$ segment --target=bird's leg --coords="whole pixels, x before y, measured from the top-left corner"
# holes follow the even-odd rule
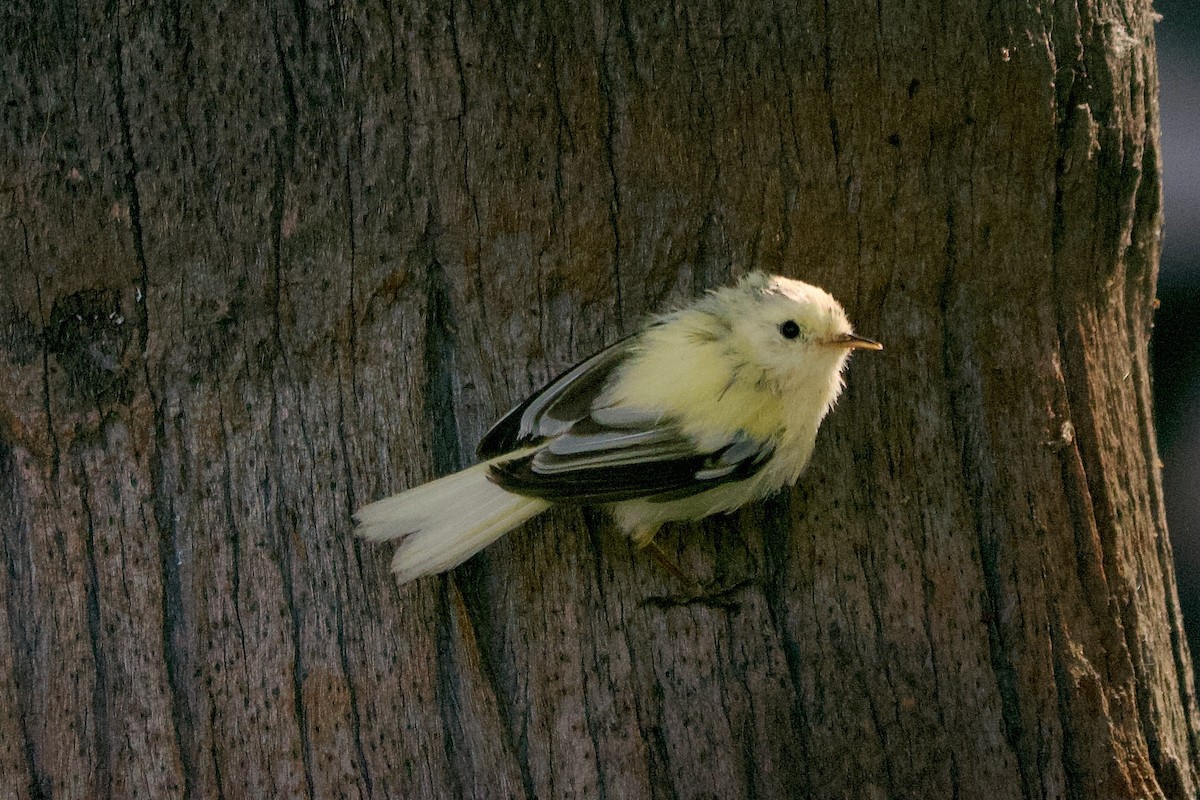
[[[659,565],[683,584],[695,589],[699,592],[703,590],[701,583],[689,575],[673,560],[657,542],[652,539],[644,546]]]
[[[686,573],[664,550],[652,537],[641,541],[641,548],[648,550],[658,564],[688,589],[680,594],[647,597],[643,604],[664,608],[692,605],[702,605],[725,608],[736,606],[733,595],[751,582],[748,578],[714,590],[712,583],[704,583]]]
[[[657,533],[661,526],[655,524],[642,527],[631,533],[631,538],[638,549],[648,551],[658,565],[683,584],[698,589],[702,588],[701,583],[689,575],[672,559],[655,539]]]

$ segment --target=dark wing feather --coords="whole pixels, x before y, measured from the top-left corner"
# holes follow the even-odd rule
[[[633,337],[626,337],[575,366],[546,385],[500,419],[482,438],[477,448],[477,454],[482,459],[491,459],[562,433],[590,414],[595,400],[603,390],[614,370],[628,354]]]
[[[572,368],[505,415],[482,439],[477,450],[481,459],[496,459],[522,447],[543,444],[535,453],[493,464],[488,475],[496,484],[517,493],[559,502],[600,503],[640,498],[666,501],[694,495],[728,482],[743,480],[759,472],[775,448],[773,444],[738,432],[716,447],[702,450],[667,419],[649,411],[616,407],[597,407],[597,401],[615,371],[632,350],[634,338],[623,339]]]
[[[520,494],[564,503],[602,503],[641,498],[664,501],[695,495],[725,483],[743,480],[758,472],[774,450],[774,445],[739,432],[715,450],[701,451],[689,439],[670,425],[654,420],[649,427],[607,427],[592,417],[580,422],[535,453],[493,465],[488,476],[500,486]]]

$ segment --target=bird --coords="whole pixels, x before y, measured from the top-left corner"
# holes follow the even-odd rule
[[[882,344],[855,334],[842,306],[826,291],[800,280],[754,271],[677,309],[652,318],[639,331],[608,346],[551,381],[503,416],[479,441],[476,465],[362,507],[354,516],[357,534],[370,542],[400,540],[390,566],[401,583],[454,568],[508,532],[555,505],[592,505],[604,508],[637,546],[648,546],[663,523],[698,519],[734,509],[796,483],[810,459],[819,427],[844,389],[844,373],[852,349],[881,350]]]

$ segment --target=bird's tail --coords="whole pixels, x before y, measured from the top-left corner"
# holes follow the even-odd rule
[[[373,542],[402,538],[392,562],[392,569],[402,582],[451,569],[469,558],[509,531],[548,508],[546,501],[510,493],[489,481],[487,475],[488,463],[483,463],[363,507],[354,516],[357,534]]]

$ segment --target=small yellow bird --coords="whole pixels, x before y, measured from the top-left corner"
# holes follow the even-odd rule
[[[855,335],[840,304],[823,290],[796,280],[754,272],[731,287],[715,290],[687,307],[653,319],[643,330],[602,350],[540,389],[497,422],[478,445],[480,464],[368,505],[356,512],[357,533],[373,542],[401,538],[391,566],[401,582],[448,570],[553,504],[594,504],[606,507],[635,543],[647,545],[665,521],[697,519],[736,508],[795,482],[810,459],[819,425],[844,388],[842,375],[851,348],[882,350],[881,344]]]

